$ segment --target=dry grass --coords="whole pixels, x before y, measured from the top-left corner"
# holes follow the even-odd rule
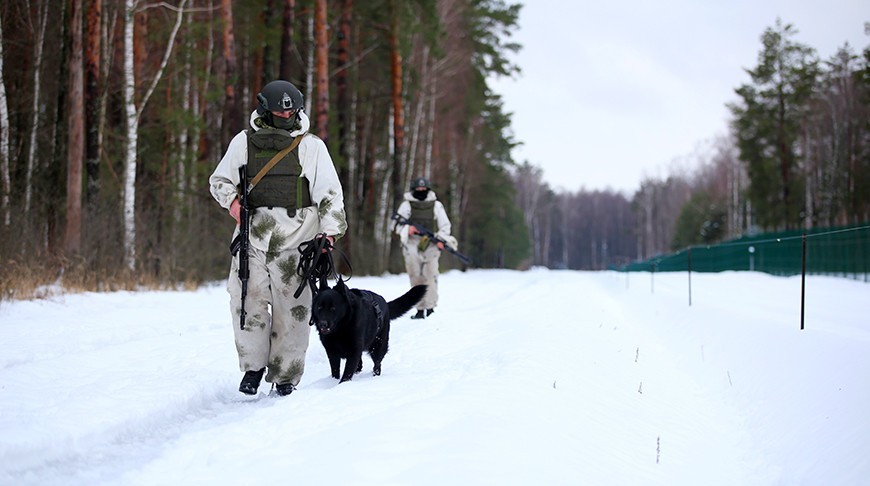
[[[0,301],[43,299],[62,294],[88,292],[108,292],[124,290],[195,290],[202,284],[201,280],[189,277],[179,282],[165,282],[145,272],[133,272],[125,268],[105,269],[94,269],[81,259],[68,260],[52,258],[41,260],[35,258],[31,261],[9,260],[0,260]]]

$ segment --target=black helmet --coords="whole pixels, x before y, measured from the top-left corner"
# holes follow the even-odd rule
[[[418,187],[424,187],[427,189],[431,189],[431,184],[429,180],[424,177],[420,177],[413,179],[410,185],[410,190],[413,190]]]
[[[297,111],[303,107],[303,95],[292,83],[282,80],[274,80],[265,85],[257,96],[258,103],[257,108],[258,115],[262,116],[272,111]]]

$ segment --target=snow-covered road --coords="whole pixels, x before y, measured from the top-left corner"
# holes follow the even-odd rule
[[[799,280],[746,273],[693,275],[693,306],[687,306],[685,274],[656,274],[653,293],[649,275],[535,270],[526,272],[478,270],[441,275],[441,302],[432,318],[420,322],[401,317],[394,325],[382,377],[371,377],[371,362],[364,357],[364,372],[342,386],[332,379],[319,339],[312,333],[305,374],[297,393],[283,398],[269,396],[267,383],[256,397],[241,396],[226,293],[221,284],[190,292],[151,292],[68,295],[41,301],[0,303],[0,484],[249,484],[285,478],[298,484],[744,484],[857,484],[870,474],[870,429],[866,412],[870,407],[870,334],[866,283],[819,277],[808,277],[807,331],[798,330]],[[406,276],[354,277],[349,286],[371,289],[391,300],[408,289]]]

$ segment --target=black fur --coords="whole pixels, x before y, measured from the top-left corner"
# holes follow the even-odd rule
[[[319,291],[313,300],[311,324],[316,326],[329,360],[332,378],[339,379],[341,359],[346,359],[344,372],[339,382],[351,381],[354,373],[362,370],[362,351],[368,351],[374,363],[373,374],[377,377],[381,372],[381,363],[388,350],[390,321],[403,315],[422,299],[426,291],[426,285],[416,285],[400,297],[388,303],[382,296],[368,290],[350,289],[340,279],[334,288],[325,288]]]

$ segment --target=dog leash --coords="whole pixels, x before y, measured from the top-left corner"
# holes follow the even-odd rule
[[[336,272],[333,257],[333,251],[339,252],[352,276],[352,268],[350,262],[345,253],[331,245],[325,234],[321,233],[317,235],[312,239],[301,244],[298,248],[300,258],[296,274],[303,278],[293,297],[298,299],[307,283],[310,287],[314,296],[319,290],[327,287],[327,281],[329,277],[344,281]]]

